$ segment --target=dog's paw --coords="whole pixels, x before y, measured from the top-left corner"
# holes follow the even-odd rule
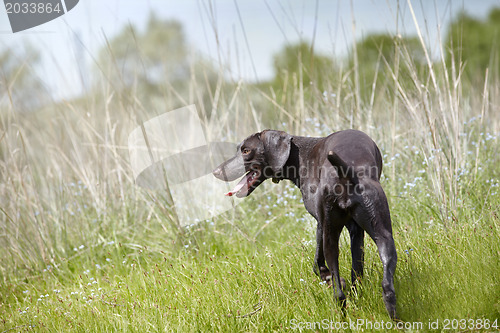
[[[326,281],[329,285],[331,282],[332,276],[330,271],[325,267],[320,267],[319,272],[320,270],[320,274],[319,274],[322,281]]]
[[[340,283],[342,291],[345,291],[346,289],[346,282],[344,278],[342,277],[340,277]],[[331,286],[333,282],[332,283],[332,275],[327,275],[329,276],[325,276],[324,281],[326,281],[327,285],[330,286]]]

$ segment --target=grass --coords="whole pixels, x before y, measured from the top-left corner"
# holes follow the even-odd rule
[[[321,322],[325,319],[334,322],[355,321],[362,318],[372,322],[389,321],[382,301],[380,287],[382,268],[372,241],[366,243],[366,274],[361,289],[348,295],[348,306],[344,317],[332,297],[332,291],[312,273],[311,265],[315,244],[311,241],[314,227],[312,219],[306,215],[298,202],[287,210],[282,202],[268,208],[259,207],[258,199],[239,206],[240,213],[246,217],[238,223],[239,233],[221,220],[201,224],[187,231],[183,243],[164,244],[169,253],[155,250],[144,244],[129,244],[121,238],[75,249],[73,257],[48,266],[43,270],[17,280],[11,279],[2,285],[2,330],[14,327],[44,329],[52,331],[260,331],[281,330],[301,322]],[[432,224],[425,228],[411,228],[399,222],[402,217],[410,219],[413,213],[395,210],[395,236],[399,257],[396,285],[400,315],[409,323],[420,322],[426,325],[431,321],[450,319],[480,319],[493,321],[499,316],[497,279],[499,268],[495,259],[499,252],[497,223],[493,214],[479,223],[466,223],[445,233],[441,227]],[[343,237],[341,256],[341,275],[349,276],[349,255],[347,237]],[[285,197],[297,196],[297,191],[287,186]],[[272,219],[262,219],[262,211],[271,212]],[[465,212],[456,221],[469,220],[470,216]],[[270,193],[272,203],[278,198]],[[290,220],[290,211],[297,217]]]
[[[127,134],[141,122],[159,114],[144,107],[140,96],[122,93],[111,83],[98,92],[77,100],[52,104],[32,114],[20,114],[12,104],[0,108],[0,332],[17,331],[283,331],[296,328],[322,330],[327,323],[332,329],[376,331],[375,325],[391,323],[381,297],[382,268],[373,241],[366,239],[365,276],[359,289],[349,292],[345,314],[334,302],[331,289],[312,274],[315,222],[306,212],[300,200],[300,192],[289,183],[264,184],[233,211],[182,229],[176,228],[172,204],[164,193],[147,191],[135,186],[126,150]],[[498,330],[500,313],[499,264],[500,150],[500,80],[485,74],[484,87],[467,86],[459,73],[464,64],[453,64],[451,71],[443,59],[436,64],[427,57],[427,71],[418,71],[403,44],[396,42],[399,48],[397,65],[380,60],[378,66],[389,80],[380,88],[375,77],[368,100],[361,98],[357,68],[351,68],[326,79],[321,90],[314,84],[304,88],[302,79],[291,73],[282,91],[221,79],[209,82],[199,68],[190,73],[186,91],[168,85],[162,88],[165,95],[154,97],[159,110],[171,110],[181,105],[196,104],[210,137],[236,141],[255,130],[270,127],[304,135],[325,135],[336,130],[353,127],[366,131],[378,144],[385,158],[382,184],[388,196],[399,260],[395,280],[399,314],[406,330]],[[343,277],[350,277],[349,237],[343,232],[339,267]],[[399,65],[412,77],[400,77]]]

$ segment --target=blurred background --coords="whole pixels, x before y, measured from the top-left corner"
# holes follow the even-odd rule
[[[431,221],[445,227],[455,223],[461,209],[475,209],[487,199],[470,200],[470,184],[498,185],[498,134],[500,130],[500,42],[500,0],[431,1],[321,1],[228,1],[156,1],[82,0],[74,9],[58,19],[26,31],[12,34],[5,11],[0,9],[0,243],[3,275],[16,267],[29,267],[69,256],[79,244],[97,244],[112,240],[138,240],[160,250],[169,238],[175,239],[186,232],[177,222],[168,192],[150,192],[135,187],[128,156],[127,143],[128,134],[143,122],[165,112],[194,103],[209,140],[237,142],[257,130],[273,128],[299,135],[318,136],[347,128],[357,128],[370,134],[382,149],[386,163],[383,182],[396,213],[395,225],[422,225]],[[237,214],[212,221],[231,235]],[[269,194],[267,185],[247,200]],[[495,187],[489,193],[497,195]]]
[[[393,0],[382,3],[370,0],[354,1],[245,1],[143,1],[139,2],[114,0],[103,2],[89,0],[79,2],[77,12],[69,12],[59,19],[20,33],[11,33],[6,11],[0,11],[2,65],[3,77],[20,90],[23,83],[28,89],[28,75],[36,81],[31,83],[36,90],[31,92],[32,98],[44,97],[53,101],[76,98],[91,92],[103,80],[100,76],[110,69],[105,61],[115,57],[115,67],[124,77],[125,84],[130,85],[131,76],[141,76],[151,86],[159,86],[165,81],[187,81],[189,77],[185,69],[187,63],[209,65],[218,74],[222,71],[225,79],[233,81],[243,80],[249,83],[267,83],[278,80],[280,71],[294,65],[291,56],[302,48],[311,55],[330,62],[325,67],[347,67],[350,54],[358,47],[369,47],[372,52],[359,62],[377,62],[378,47],[389,48],[392,36],[399,35],[413,42],[413,50],[418,48],[416,23],[420,26],[422,36],[433,60],[443,56],[448,59],[453,34],[463,37],[463,45],[453,46],[466,50],[466,58],[474,63],[468,71],[484,69],[488,65],[490,53],[499,45],[491,44],[499,14],[493,9],[500,7],[499,0],[463,1],[439,1],[425,0],[414,2],[413,15],[407,2]],[[24,63],[23,75],[13,83],[9,78]],[[177,69],[175,73],[165,72],[168,68],[159,68],[157,63]]]

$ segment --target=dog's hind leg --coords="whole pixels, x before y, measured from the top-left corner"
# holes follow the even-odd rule
[[[370,236],[374,241],[377,246],[380,258],[383,265],[383,279],[382,283],[383,293],[383,298],[387,311],[392,319],[397,319],[396,310],[396,298],[394,286],[394,273],[396,268],[397,258],[396,249],[392,233],[391,219],[387,199],[381,186],[378,182],[370,181],[363,182],[363,190],[360,195],[358,202],[353,208],[352,215],[357,224],[363,228]]]
[[[383,264],[383,269],[384,269],[382,285],[383,291],[383,299],[387,310],[389,314],[392,319],[397,319],[396,308],[396,296],[394,286],[394,274],[396,267],[397,259],[397,255],[395,246],[394,241],[391,234],[391,236],[386,238],[382,237],[379,237],[376,242],[381,260]]]

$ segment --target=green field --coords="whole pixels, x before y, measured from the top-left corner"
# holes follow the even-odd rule
[[[324,75],[320,84],[304,85],[300,72],[291,74],[279,91],[274,87],[225,81],[222,74],[212,83],[200,68],[192,68],[191,79],[183,88],[170,86],[161,91],[153,109],[144,106],[142,92],[131,90],[125,93],[104,79],[99,93],[73,100],[51,103],[34,113],[20,113],[12,104],[0,107],[0,332],[20,331],[89,332],[107,331],[252,332],[284,331],[288,329],[357,331],[393,327],[382,300],[382,266],[372,239],[365,240],[365,276],[359,289],[347,292],[347,307],[344,315],[334,300],[332,289],[311,272],[315,246],[315,222],[303,207],[299,190],[287,182],[263,184],[233,211],[187,227],[178,227],[171,202],[163,191],[148,191],[135,185],[128,158],[127,136],[139,123],[178,106],[196,104],[210,137],[237,141],[259,129],[269,127],[300,135],[319,136],[350,127],[365,131],[379,144],[384,160],[382,184],[389,199],[398,258],[395,280],[400,325],[410,331],[438,329],[456,331],[499,331],[500,321],[500,222],[500,81],[498,76],[485,71],[478,82],[464,79],[459,65],[428,59],[419,70],[401,42],[396,41],[397,63],[378,62],[383,73],[363,88],[363,75],[353,67]],[[340,271],[347,281],[350,274],[349,238],[345,230],[341,237]]]

